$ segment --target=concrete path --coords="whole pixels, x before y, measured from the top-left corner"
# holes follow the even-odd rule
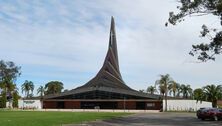
[[[36,110],[25,110],[28,111],[56,111],[71,112],[122,112],[137,113],[159,113],[159,110],[131,110],[115,109],[38,109]]]
[[[125,117],[108,120],[91,122],[82,124],[74,125],[72,124],[64,126],[220,126],[222,125],[222,121],[203,121],[196,118],[195,113],[173,113],[169,112],[167,113],[140,113],[132,115]]]

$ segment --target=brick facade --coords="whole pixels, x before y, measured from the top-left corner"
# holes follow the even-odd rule
[[[162,107],[162,101],[140,101],[128,100],[124,101],[124,100],[122,101],[117,101],[116,100],[117,104],[116,108],[109,108],[112,109],[132,109],[149,110],[160,110]],[[81,109],[81,102],[85,102],[83,101],[44,101],[43,104],[43,108],[54,109],[62,108],[63,109]],[[113,103],[109,100],[110,101],[103,101],[103,102],[111,104]],[[94,104],[97,101],[93,101]],[[99,100],[98,103],[100,102]],[[62,106],[61,104],[62,102]]]

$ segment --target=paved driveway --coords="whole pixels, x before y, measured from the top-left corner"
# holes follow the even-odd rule
[[[195,115],[195,113],[174,113],[168,112],[170,113],[143,113],[131,115],[127,117],[120,118],[108,120],[92,122],[84,124],[74,125],[69,125],[72,126],[84,126],[82,125],[89,126],[222,126],[222,121],[206,121],[198,120]]]

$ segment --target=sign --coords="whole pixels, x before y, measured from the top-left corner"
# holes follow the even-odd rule
[[[154,107],[156,105],[153,103],[147,103],[147,105],[146,103],[147,107]]]
[[[25,104],[32,104],[36,101],[32,101],[28,100],[30,101],[24,101]]]

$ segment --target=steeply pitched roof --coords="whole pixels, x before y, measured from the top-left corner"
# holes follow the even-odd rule
[[[130,89],[125,83],[122,78],[119,68],[118,55],[117,49],[117,45],[115,29],[115,24],[114,19],[112,16],[111,22],[110,35],[109,40],[109,44],[107,54],[104,61],[102,68],[99,71],[96,76],[84,85],[77,88],[95,87],[107,87],[123,89],[130,90]]]
[[[119,67],[118,57],[117,44],[115,29],[115,24],[113,16],[111,19],[111,24],[110,33],[108,50],[102,67],[97,74],[97,75],[84,85],[70,91],[59,94],[56,96],[48,96],[44,98],[48,98],[59,97],[66,95],[70,95],[73,94],[82,93],[95,90],[111,92],[116,93],[121,93],[125,95],[132,95],[145,98],[158,99],[159,97],[160,96],[152,95],[148,95],[144,93],[142,93],[132,89],[126,85],[122,78]]]

